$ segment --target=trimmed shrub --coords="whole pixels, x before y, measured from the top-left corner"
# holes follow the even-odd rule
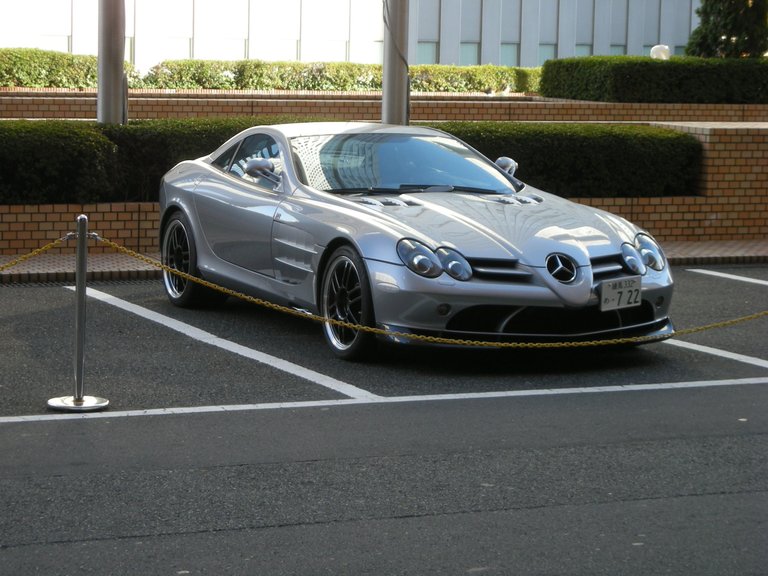
[[[130,88],[149,88],[187,90],[206,89],[240,90],[363,91],[377,91],[382,89],[382,65],[341,62],[269,62],[258,60],[224,61],[215,60],[167,60],[156,65],[142,78],[129,62],[124,65]],[[0,86],[9,87],[96,88],[98,84],[98,69],[96,57],[33,49],[0,49]],[[493,93],[538,91],[540,68],[517,68],[491,65],[468,66],[418,65],[410,67],[411,86],[413,91],[430,92],[476,92]]]
[[[598,57],[571,58],[547,61],[542,70],[540,89],[541,94],[546,97],[598,101],[652,103],[700,103],[745,104],[768,103],[768,59],[710,59],[686,57],[673,58],[667,61],[641,57],[626,56],[609,57]]]
[[[697,195],[702,163],[702,146],[693,136],[659,128],[631,125],[580,124],[539,124],[504,122],[447,122],[438,126],[462,139],[493,160],[501,156],[513,157],[520,165],[516,175],[524,181],[543,190],[565,197],[627,197]]]
[[[96,130],[93,124],[64,121],[27,121],[22,120],[0,122],[0,204],[88,203],[114,197],[116,191],[113,180],[117,149],[114,143]]]
[[[172,89],[236,89],[236,70],[233,62],[210,60],[167,60],[153,67],[143,79],[144,85],[149,88]]]
[[[81,89],[98,87],[98,66],[96,57],[35,49],[11,49],[0,49],[0,87],[56,88]],[[124,68],[128,81],[129,87],[141,87],[141,79],[133,66],[126,62]]]
[[[418,65],[410,67],[411,90],[417,92],[480,92],[492,94],[510,92],[534,92],[538,90],[539,69],[517,68],[491,65],[475,66]]]
[[[157,201],[161,176],[180,161],[209,154],[238,132],[254,125],[316,120],[287,116],[133,121],[125,126],[63,121],[0,121],[0,204],[81,203],[121,201]],[[540,124],[504,122],[447,122],[434,125],[464,140],[493,160],[501,156],[510,156],[519,162],[518,176],[532,185],[565,197],[622,197],[688,195],[696,194],[701,165],[701,144],[691,136],[664,129],[630,125]]]
[[[201,157],[211,153],[228,139],[243,130],[252,126],[285,122],[298,122],[299,118],[286,116],[282,117],[257,117],[166,119],[133,121],[125,125],[99,125],[95,127],[117,146],[117,157],[114,176],[116,185],[112,200],[129,201],[157,201],[160,178],[171,168],[183,160]]]

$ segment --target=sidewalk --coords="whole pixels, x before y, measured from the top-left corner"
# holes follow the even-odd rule
[[[673,266],[719,264],[768,263],[768,239],[755,241],[733,241],[671,242],[663,243],[663,247],[668,258]],[[63,282],[75,282],[75,255],[42,254],[29,259],[0,273],[0,284],[18,283]],[[160,278],[161,273],[159,269],[125,254],[116,253],[89,254],[87,280],[140,280]],[[14,260],[18,256],[0,256],[0,266]],[[158,261],[159,253],[145,255]]]

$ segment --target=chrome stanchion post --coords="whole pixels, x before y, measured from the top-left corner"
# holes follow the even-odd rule
[[[100,397],[84,396],[84,361],[86,310],[87,243],[88,237],[88,218],[84,214],[77,217],[76,289],[75,351],[74,377],[75,381],[75,396],[53,398],[48,401],[48,406],[55,409],[71,411],[89,411],[102,409],[108,405],[109,401]]]

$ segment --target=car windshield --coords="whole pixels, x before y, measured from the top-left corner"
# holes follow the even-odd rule
[[[304,183],[316,189],[334,193],[384,193],[448,191],[487,193],[511,193],[515,191],[511,180],[486,159],[456,140],[444,135],[436,135],[385,133],[347,133],[336,135],[319,135],[295,137],[291,140],[292,150],[301,177]]]

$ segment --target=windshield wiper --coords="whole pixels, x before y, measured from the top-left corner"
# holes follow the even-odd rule
[[[397,195],[405,193],[434,192],[452,192],[455,187],[448,185],[417,185],[405,184],[398,187],[362,187],[340,188],[325,190],[326,192],[338,194],[393,194]]]
[[[446,185],[442,184],[434,185],[404,184],[398,187],[368,187],[342,188],[326,190],[326,192],[341,194],[394,194],[435,192],[440,193],[447,193],[456,191],[463,192],[485,194],[496,194],[505,193],[505,191],[475,187]]]

